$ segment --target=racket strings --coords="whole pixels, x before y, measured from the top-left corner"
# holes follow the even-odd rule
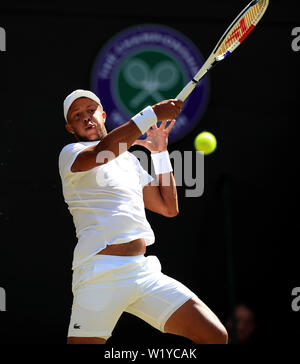
[[[268,1],[266,0],[262,0],[248,10],[248,11],[239,21],[233,28],[229,33],[224,40],[217,53],[217,57],[221,56],[227,53],[237,42],[241,43],[250,33],[253,29],[264,13],[266,9]]]

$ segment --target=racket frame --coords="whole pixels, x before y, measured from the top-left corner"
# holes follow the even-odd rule
[[[209,71],[228,56],[245,40],[261,19],[267,9],[269,4],[269,0],[252,0],[241,12],[234,20],[230,25],[222,36],[211,54],[194,77],[183,89],[177,96],[176,98],[184,102],[200,81],[205,75]],[[234,43],[221,55],[217,56],[217,54],[222,44],[228,35],[243,18],[248,11],[260,1],[265,1],[265,6],[262,10],[258,17],[251,22],[251,26],[243,36]]]

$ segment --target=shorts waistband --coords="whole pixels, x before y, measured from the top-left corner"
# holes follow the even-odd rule
[[[91,259],[92,260],[111,261],[110,262],[114,261],[127,262],[140,262],[144,260],[145,260],[146,257],[144,255],[132,256],[120,256],[112,255],[96,254],[98,255],[94,255]]]

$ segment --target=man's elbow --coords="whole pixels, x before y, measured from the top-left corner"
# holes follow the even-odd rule
[[[176,217],[179,213],[179,209],[174,209],[176,210],[167,210],[164,215],[165,217],[172,218]]]

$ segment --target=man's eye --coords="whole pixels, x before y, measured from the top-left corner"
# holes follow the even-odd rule
[[[90,112],[93,113],[95,112],[95,109],[90,109]]]

